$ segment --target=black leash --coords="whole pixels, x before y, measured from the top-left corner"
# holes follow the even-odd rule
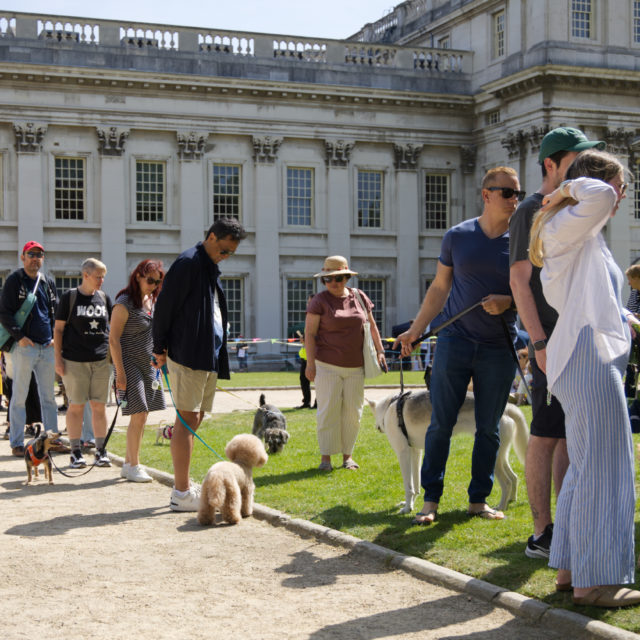
[[[510,348],[511,353],[516,363],[517,369],[521,377],[530,406],[532,403],[532,398],[530,389],[526,380],[525,375],[520,364],[516,349],[507,325],[503,315],[501,313],[500,318],[505,338]]]

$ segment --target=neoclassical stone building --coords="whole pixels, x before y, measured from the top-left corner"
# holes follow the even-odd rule
[[[359,275],[357,283],[374,299],[383,333],[413,316],[435,271],[442,235],[449,226],[479,213],[479,180],[486,169],[504,163],[518,168],[524,188],[533,192],[541,180],[535,152],[545,131],[560,124],[579,126],[591,137],[603,139],[633,167],[640,158],[639,90],[640,86],[640,0],[412,0],[343,41],[150,24],[0,12],[0,279],[16,266],[19,249],[27,239],[40,239],[47,249],[47,266],[63,289],[74,284],[79,263],[88,255],[98,256],[110,267],[104,289],[113,294],[124,284],[128,271],[143,257],[160,257],[168,266],[179,252],[195,243],[218,215],[238,216],[250,234],[235,256],[223,264],[234,334],[278,339],[303,318],[307,295],[317,286],[312,277],[329,253],[345,254]],[[640,210],[638,182],[606,232],[615,255],[622,267],[640,253]]]

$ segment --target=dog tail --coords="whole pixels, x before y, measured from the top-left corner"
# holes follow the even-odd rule
[[[519,460],[524,464],[529,438],[529,431],[525,416],[521,410],[516,406],[508,402],[504,412],[513,420],[515,427],[514,440],[513,438],[514,449]]]
[[[265,395],[263,392],[260,396],[259,400],[259,404],[261,407],[265,405],[266,403]]]

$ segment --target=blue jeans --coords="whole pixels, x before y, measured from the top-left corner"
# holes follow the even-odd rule
[[[24,445],[24,432],[26,416],[26,403],[32,372],[34,372],[37,381],[43,422],[46,430],[58,432],[57,419],[57,406],[54,395],[55,374],[54,361],[54,345],[47,346],[37,345],[23,347],[16,345],[11,354],[13,365],[13,384],[10,408],[10,444],[12,448]]]
[[[469,503],[483,503],[491,492],[493,485],[493,475],[499,443],[499,421],[504,410],[515,373],[515,361],[508,345],[498,346],[479,344],[458,336],[442,335],[438,338],[433,364],[430,394],[432,407],[431,422],[425,437],[425,452],[421,472],[421,484],[425,491],[425,501],[438,503],[443,492],[445,470],[450,448],[450,441],[460,408],[465,398],[469,381],[473,380],[474,389],[476,428],[472,458],[471,481],[468,488]]]

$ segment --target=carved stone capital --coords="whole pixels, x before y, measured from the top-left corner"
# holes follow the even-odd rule
[[[509,132],[505,138],[500,141],[502,145],[508,152],[509,158],[512,159],[522,155],[524,153],[526,144],[529,140],[530,134],[522,130],[519,130],[515,132]]]
[[[462,170],[464,174],[471,174],[474,172],[476,165],[477,147],[474,145],[464,145],[460,147],[461,156],[461,160]]]
[[[16,151],[19,153],[35,153],[40,152],[42,147],[41,143],[47,130],[47,126],[37,126],[33,123],[28,123],[24,124],[14,124],[13,127],[16,139]]]
[[[124,152],[125,142],[129,135],[129,131],[120,131],[120,133],[116,127],[111,127],[108,129],[103,129],[97,128],[96,130],[98,138],[98,151],[101,156],[114,157],[122,156]]]
[[[279,148],[282,143],[282,138],[273,138],[269,135],[264,137],[253,137],[253,157],[255,162],[273,164],[277,158],[277,153]]]
[[[632,144],[638,136],[637,130],[625,130],[622,126],[614,130],[606,129],[605,130],[603,138],[607,145],[607,150],[615,155],[629,155],[633,152]]]
[[[188,134],[182,133],[177,133],[178,156],[181,161],[187,161],[200,160],[205,150],[205,147],[207,136],[202,135],[198,135],[194,132],[189,132]]]
[[[547,124],[539,127],[535,126],[531,127],[528,136],[529,141],[532,154],[538,154],[540,149],[541,142],[545,135],[551,130],[550,126]]]
[[[418,161],[423,147],[423,145],[415,145],[411,143],[408,143],[403,145],[395,144],[393,145],[394,155],[394,165],[397,170],[416,170]]]
[[[351,152],[355,144],[346,142],[344,140],[332,141],[327,140],[325,143],[325,160],[327,167],[347,167],[350,159]]]

